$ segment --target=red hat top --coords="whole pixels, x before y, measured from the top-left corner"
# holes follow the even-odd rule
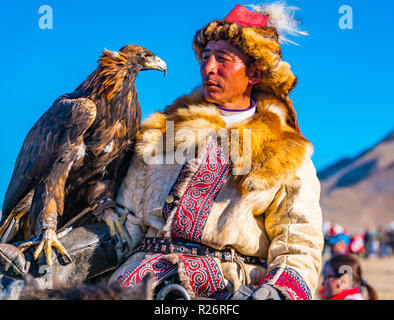
[[[268,22],[268,21],[267,17],[263,14],[254,12],[239,4],[237,4],[235,8],[224,18],[224,20],[235,23],[241,26],[252,27],[257,27],[259,28],[267,26]]]

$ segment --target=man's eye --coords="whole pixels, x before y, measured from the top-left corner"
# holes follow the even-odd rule
[[[228,61],[229,59],[227,57],[223,56],[219,56],[215,59],[217,59],[217,61],[222,62]]]

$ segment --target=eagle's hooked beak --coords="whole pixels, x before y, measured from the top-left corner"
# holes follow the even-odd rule
[[[160,58],[156,56],[151,56],[147,58],[145,62],[142,70],[147,70],[152,69],[162,71],[164,72],[164,76],[166,76],[168,70],[165,61]]]

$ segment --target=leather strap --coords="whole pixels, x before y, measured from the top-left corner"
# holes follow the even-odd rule
[[[178,253],[195,256],[200,256],[215,257],[222,260],[235,262],[239,261],[245,263],[258,265],[266,267],[266,261],[256,257],[248,256],[237,253],[234,249],[226,249],[218,250],[202,244],[189,241],[178,238],[162,237],[146,237],[148,238],[143,238],[139,246],[133,252],[149,252],[170,254],[173,253]]]

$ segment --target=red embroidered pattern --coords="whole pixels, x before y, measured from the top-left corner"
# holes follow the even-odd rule
[[[201,241],[202,233],[214,201],[214,199],[229,175],[230,167],[218,140],[212,137],[208,143],[208,148],[206,156],[203,160],[200,167],[191,180],[186,190],[180,199],[178,208],[174,218],[171,236],[199,242]]]
[[[187,175],[189,171],[187,162],[183,167],[176,181],[169,194],[174,196],[179,202],[172,226],[171,237],[180,238],[197,242],[201,242],[202,233],[217,194],[227,179],[230,169],[227,159],[216,138],[211,138],[208,142],[207,152],[198,171],[194,174],[183,195],[179,198],[175,191],[177,186]],[[225,300],[227,293],[223,275],[216,261],[212,257],[192,256],[177,254],[193,292],[198,296]],[[136,268],[126,271],[119,279],[122,286],[132,286],[141,281],[149,271],[154,275],[154,281],[158,282],[178,271],[178,266],[167,261],[163,258],[164,254],[153,254],[146,257]],[[167,220],[175,204],[174,202],[163,207],[163,216]]]
[[[163,254],[153,254],[145,257],[141,262],[139,266],[133,269],[129,269],[123,274],[119,278],[120,286],[124,287],[128,287],[132,286],[136,284],[144,278],[148,273],[152,273],[154,282],[159,282],[163,279],[176,272],[177,270],[177,266],[173,264],[162,258]]]
[[[278,278],[275,283],[268,283],[270,279],[274,277],[279,269],[280,268],[276,268],[266,275],[263,279],[260,284],[269,284],[278,286],[285,290],[289,297],[293,300],[311,300],[312,296],[309,288],[305,282],[299,274],[293,269],[286,267],[283,271]]]
[[[192,256],[178,255],[186,276],[193,291],[197,296],[206,297],[222,300],[227,297],[227,293],[222,273],[218,265],[214,259],[210,257],[196,257]],[[163,258],[164,254],[152,254],[144,258],[140,264],[140,265],[133,269],[129,269],[119,277],[120,286],[125,287],[130,287],[135,285],[145,277],[149,273],[153,273],[154,282],[159,282],[178,271],[178,265],[169,262]]]
[[[225,290],[225,285],[222,273],[218,265],[214,259],[210,257],[196,257],[180,255],[179,257],[184,267],[186,275],[193,290],[196,296],[211,298],[222,300],[227,297],[227,293]]]

